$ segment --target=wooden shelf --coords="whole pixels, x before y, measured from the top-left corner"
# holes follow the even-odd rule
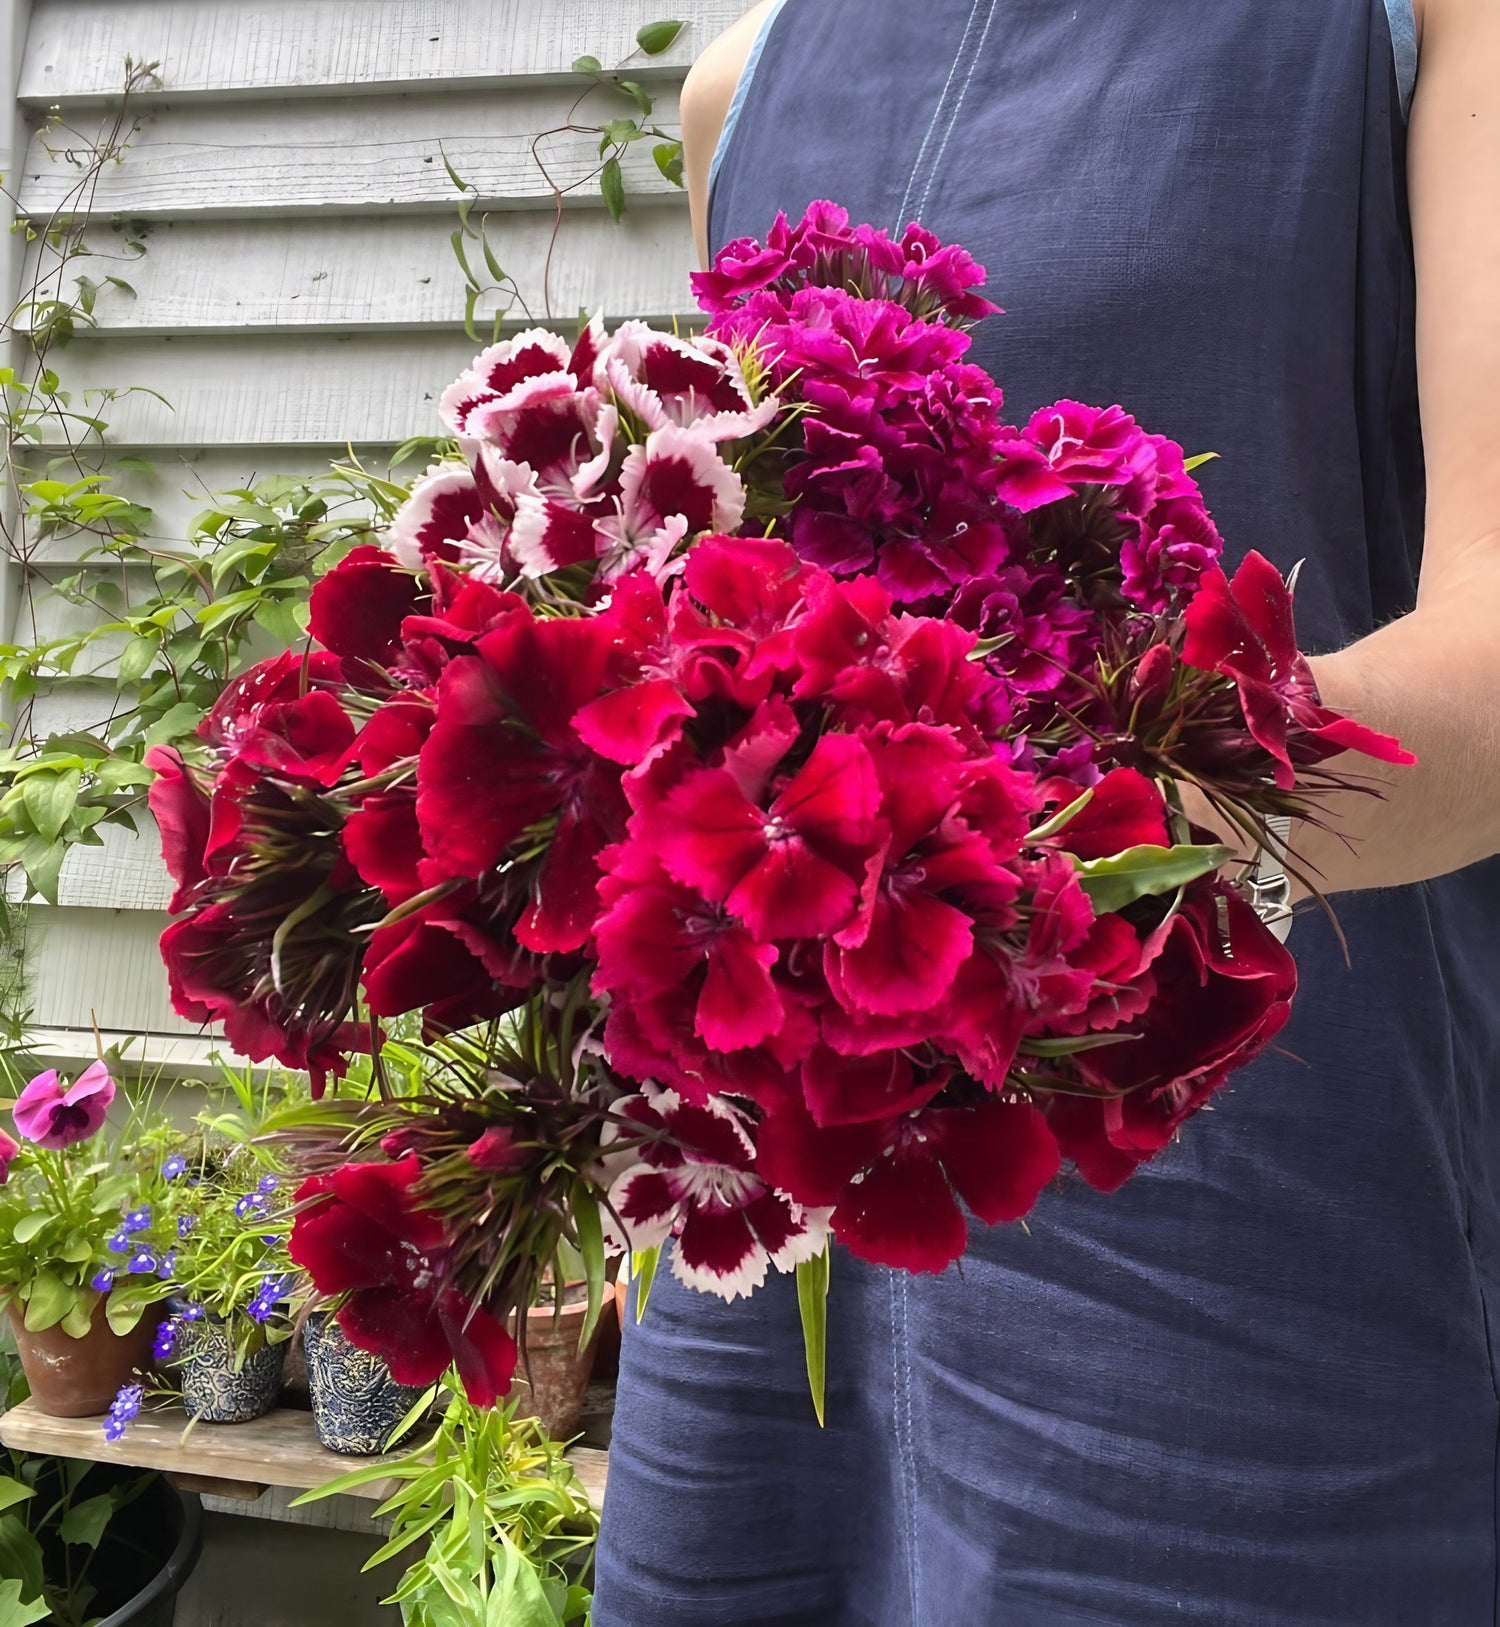
[[[316,1441],[310,1412],[282,1407],[250,1423],[230,1425],[197,1424],[185,1436],[188,1420],[178,1405],[143,1411],[118,1444],[104,1441],[101,1417],[70,1419],[47,1416],[28,1400],[0,1416],[0,1443],[13,1448],[57,1456],[161,1470],[185,1488],[250,1499],[269,1486],[309,1491],[374,1460],[331,1453]],[[602,1506],[608,1452],[580,1444],[568,1454],[594,1506]],[[392,1482],[382,1480],[368,1484],[352,1494],[378,1502],[387,1496]]]

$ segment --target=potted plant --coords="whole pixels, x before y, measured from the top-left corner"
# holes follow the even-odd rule
[[[589,1319],[588,1289],[581,1257],[564,1239],[557,1245],[556,1266],[543,1277],[536,1302],[528,1309],[524,1331],[515,1330],[519,1349],[516,1377],[510,1393],[522,1414],[537,1418],[550,1436],[565,1440],[578,1430],[588,1384],[592,1377],[599,1336],[598,1324],[583,1338]]]
[[[371,1456],[385,1452],[401,1434],[414,1409],[420,1408],[431,1389],[398,1383],[383,1358],[353,1345],[334,1316],[320,1309],[307,1315],[301,1326],[310,1404],[317,1438],[326,1449],[349,1456]]]
[[[157,1326],[154,1353],[159,1362],[170,1362],[189,1419],[224,1424],[250,1421],[270,1411],[280,1393],[291,1330],[288,1300],[297,1277],[286,1252],[285,1219],[278,1216],[280,1176],[242,1146],[222,1148],[197,1137],[170,1153],[156,1170],[151,1235],[166,1264],[173,1293],[170,1316]]]
[[[158,1474],[11,1450],[0,1454],[0,1620],[7,1627],[44,1623],[62,1627],[170,1627],[174,1598],[196,1564],[201,1543],[201,1518],[197,1499],[179,1495]],[[27,1396],[26,1381],[14,1353],[0,1353],[0,1375],[12,1406]]]
[[[404,1627],[489,1627],[524,1622],[531,1627],[568,1627],[588,1621],[592,1600],[589,1584],[599,1519],[563,1450],[534,1420],[519,1417],[516,1402],[500,1408],[479,1408],[468,1402],[455,1375],[441,1381],[446,1403],[434,1434],[403,1458],[353,1471],[298,1499],[298,1504],[354,1490],[374,1480],[393,1481],[397,1488],[375,1513],[391,1520],[390,1540],[365,1564],[366,1571],[425,1542],[389,1601],[400,1606]]]
[[[125,1377],[150,1357],[153,1330],[144,1313],[168,1294],[160,1257],[136,1239],[146,1219],[131,1211],[133,1131],[106,1132],[103,1125],[116,1088],[103,1062],[95,1062],[70,1084],[51,1069],[30,1080],[12,1110],[19,1142],[0,1131],[0,1301],[8,1313],[35,1404],[58,1417],[103,1413]],[[107,1267],[97,1264],[100,1234],[108,1232]]]
[[[177,1140],[142,1176],[133,1194],[131,1214],[140,1225],[133,1241],[155,1258],[171,1292],[168,1317],[157,1323],[153,1357],[170,1367],[170,1380],[149,1385],[153,1391],[178,1389],[190,1420],[223,1424],[245,1422],[268,1413],[279,1395],[290,1334],[289,1298],[296,1276],[286,1252],[285,1219],[278,1214],[280,1177],[244,1146],[224,1147],[199,1136]],[[133,1414],[132,1396],[145,1384],[125,1386],[105,1430],[115,1439]]]

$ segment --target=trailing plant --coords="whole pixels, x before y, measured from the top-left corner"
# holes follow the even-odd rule
[[[587,1621],[591,1605],[590,1581],[598,1518],[561,1445],[549,1438],[534,1419],[517,1418],[518,1403],[483,1409],[468,1403],[456,1378],[442,1380],[447,1400],[436,1431],[405,1457],[357,1469],[298,1499],[295,1506],[379,1482],[395,1482],[397,1488],[375,1512],[391,1521],[390,1539],[365,1563],[366,1571],[424,1544],[387,1602],[399,1605],[405,1627],[562,1627]]]

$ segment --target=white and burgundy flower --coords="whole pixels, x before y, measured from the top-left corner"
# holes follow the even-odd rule
[[[469,549],[499,556],[504,547],[505,526],[492,507],[493,494],[469,466],[454,461],[436,464],[414,483],[408,499],[391,522],[383,543],[404,568],[416,570],[433,560],[455,564]]]
[[[745,490],[739,475],[720,457],[712,440],[697,429],[668,424],[651,432],[644,443],[628,449],[621,472],[616,514],[600,522],[602,575],[608,581],[642,567],[659,578],[666,570],[675,549],[686,538],[706,532],[734,532],[744,514]]]
[[[827,1235],[827,1210],[799,1206],[756,1175],[753,1122],[728,1103],[715,1097],[700,1105],[685,1102],[675,1092],[647,1083],[641,1094],[619,1103],[614,1111],[639,1126],[644,1138],[614,1160],[627,1166],[613,1177],[609,1196],[614,1246],[639,1251],[673,1240],[673,1273],[686,1285],[731,1300],[750,1293],[764,1283],[768,1265],[785,1272],[823,1252]]]
[[[611,391],[620,405],[633,414],[648,431],[671,425],[696,428],[705,438],[715,442],[746,437],[768,426],[780,407],[773,395],[755,403],[735,352],[724,342],[709,338],[686,339],[652,330],[644,322],[625,322],[611,338],[598,363],[595,376],[597,387]]]
[[[564,339],[547,329],[533,328],[485,349],[440,397],[439,412],[445,424],[457,435],[470,435],[469,419],[478,408],[507,396],[528,380],[558,374],[569,376],[571,353]]]

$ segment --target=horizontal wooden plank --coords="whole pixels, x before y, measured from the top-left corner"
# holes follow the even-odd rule
[[[236,5],[223,0],[36,0],[21,74],[20,97],[35,106],[96,100],[119,93],[125,58],[160,62],[161,96],[225,96],[326,90],[384,90],[422,80],[453,87],[494,85],[515,79],[567,75],[575,58],[589,53],[611,68],[628,58],[632,77],[681,71],[705,43],[747,9],[746,0],[692,0],[668,9],[663,0],[393,0],[258,0]],[[636,55],[635,30],[669,11],[689,23],[668,52],[652,59]]]
[[[143,1410],[119,1443],[105,1443],[98,1418],[60,1419],[43,1414],[31,1400],[0,1415],[0,1442],[17,1449],[91,1461],[112,1462],[241,1483],[312,1489],[380,1459],[353,1459],[333,1453],[317,1443],[310,1413],[283,1406],[252,1422],[232,1425],[199,1425],[184,1439],[187,1417],[177,1405]],[[579,1446],[569,1454],[581,1482],[596,1507],[602,1505],[607,1475],[607,1451]],[[351,1494],[378,1503],[390,1494],[390,1480],[368,1483]]]
[[[318,1444],[310,1413],[279,1407],[258,1420],[232,1426],[198,1425],[183,1439],[189,1421],[179,1405],[144,1409],[118,1444],[105,1442],[98,1418],[67,1419],[50,1417],[29,1400],[0,1416],[0,1440],[9,1447],[67,1457],[198,1475],[210,1479],[311,1490],[361,1465]],[[355,1495],[377,1503],[389,1494],[390,1481],[379,1481],[361,1488]]]
[[[396,443],[410,436],[442,433],[436,406],[442,391],[473,358],[476,346],[461,333],[423,337],[390,335],[324,337],[240,336],[75,341],[66,352],[69,388],[84,393],[131,384],[137,391],[108,403],[107,444],[150,451],[173,447],[319,447],[334,453],[349,443]]]
[[[563,88],[525,88],[503,95],[433,93],[239,105],[191,103],[145,114],[124,161],[106,169],[86,199],[75,197],[80,168],[52,138],[38,133],[28,150],[20,187],[21,212],[42,221],[58,210],[147,219],[187,215],[210,218],[424,210],[452,213],[458,200],[444,157],[487,204],[550,207],[554,198],[541,164],[580,207],[604,207],[592,177],[599,165],[596,134],[568,128],[574,98]],[[646,141],[634,143],[622,164],[628,191],[645,198],[679,191],[659,173]],[[586,96],[572,122],[595,126],[635,105],[601,89]],[[661,96],[655,117],[666,128],[677,119],[675,91]]]
[[[85,268],[98,281],[105,266],[129,282],[135,294],[103,286],[94,312],[99,337],[239,332],[457,329],[464,316],[464,281],[448,240],[455,222],[445,217],[401,215],[295,219],[276,222],[164,221],[150,233],[145,256],[119,263],[117,238],[101,226],[88,239],[96,257]],[[476,314],[476,326],[486,331],[490,313],[509,311],[512,326],[545,320],[546,292],[557,312],[601,311],[611,320],[633,316],[663,322],[698,315],[687,280],[693,261],[691,230],[685,206],[676,201],[634,209],[617,225],[602,211],[569,209],[555,237],[552,212],[512,211],[490,217],[489,241],[520,297],[485,301]],[[54,258],[35,244],[27,278]],[[56,275],[40,280],[40,298],[59,297]],[[479,251],[471,251],[475,269],[482,273]],[[549,249],[552,267],[543,290]]]
[[[108,1012],[100,1012],[99,1040],[106,1052],[116,1050],[145,1082],[186,1081],[223,1083],[218,1056],[240,1070],[246,1065],[228,1052],[222,1041],[198,1035],[152,1036],[113,1027]],[[25,1054],[71,1074],[97,1057],[96,1034],[91,1026],[68,1028],[29,1026],[25,1033]],[[193,1112],[207,1105],[207,1096],[200,1095],[190,1104]],[[171,1104],[178,1105],[182,1092],[173,1090]],[[255,1068],[256,1077],[263,1077],[268,1070],[264,1067]],[[180,1114],[183,1123],[189,1122],[191,1114]]]
[[[89,1031],[95,1016],[102,1026],[141,1036],[199,1035],[201,1030],[172,1012],[157,941],[167,918],[147,910],[49,908],[33,904],[27,911],[27,953],[32,1024],[45,1028]]]

